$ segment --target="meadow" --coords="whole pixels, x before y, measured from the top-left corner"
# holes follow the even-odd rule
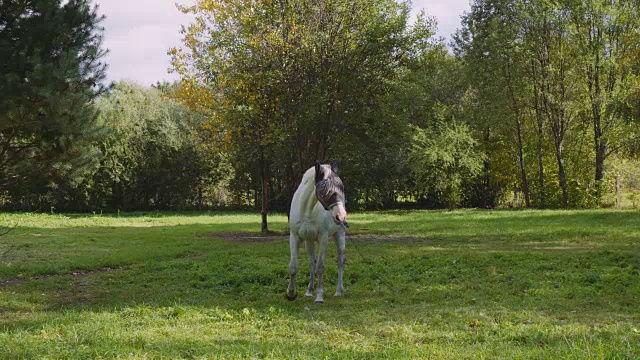
[[[333,297],[337,278],[333,243],[329,251],[324,305],[302,296],[308,280],[306,255],[300,256],[299,299],[289,303],[284,295],[288,280],[288,241],[286,235],[244,239],[239,235],[259,230],[259,214],[225,213],[134,213],[117,215],[83,214],[0,214],[0,225],[20,224],[0,241],[0,359],[46,358],[51,359],[96,359],[101,358],[170,359],[512,359],[639,359],[640,355],[640,212],[631,210],[539,211],[462,210],[458,211],[393,211],[350,214],[345,275],[345,297]],[[282,234],[286,229],[286,215],[270,215],[270,227]]]

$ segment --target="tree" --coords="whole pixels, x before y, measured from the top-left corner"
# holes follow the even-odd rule
[[[91,6],[88,0],[23,0],[0,2],[0,88],[0,186],[6,190],[8,186],[23,183],[35,174],[44,177],[80,169],[91,160],[91,153],[87,151],[90,142],[97,131],[96,123],[97,113],[91,102],[104,90],[102,83],[106,65],[100,61],[106,52],[101,48],[103,30],[99,25],[104,17],[98,15],[96,6]]]
[[[524,52],[519,38],[521,27],[519,14],[522,10],[520,2],[507,0],[481,0],[473,2],[471,12],[465,15],[462,20],[463,26],[454,37],[456,54],[465,62],[469,81],[472,87],[478,90],[482,102],[489,105],[480,110],[483,118],[481,127],[486,134],[486,142],[490,141],[491,132],[503,135],[513,142],[518,166],[521,188],[524,195],[526,208],[531,206],[529,184],[525,160],[524,127],[526,91]],[[516,136],[510,136],[513,131]]]
[[[266,215],[269,198],[282,198],[281,193],[292,194],[302,173],[317,160],[342,159],[345,166],[344,176],[369,180],[380,167],[364,166],[368,161],[363,158],[371,148],[388,149],[402,144],[384,138],[386,119],[381,118],[381,99],[400,76],[407,62],[421,51],[433,30],[422,23],[412,28],[408,26],[409,7],[407,3],[388,0],[259,1],[251,2],[232,0],[217,2],[201,0],[191,7],[183,7],[183,11],[194,14],[197,20],[184,30],[186,49],[172,49],[173,67],[182,77],[187,102],[206,94],[203,108],[211,110],[213,127],[224,134],[227,150],[235,160],[236,166],[262,193],[262,230],[267,231]],[[268,190],[278,188],[280,193],[270,197]]]
[[[427,131],[416,127],[413,140],[413,145],[408,159],[411,164],[412,171],[417,180],[417,186],[426,193],[430,192],[438,195],[441,200],[445,201],[451,210],[462,201],[462,187],[464,179],[477,176],[482,171],[483,159],[483,154],[477,150],[477,143],[470,130],[466,125],[453,122],[442,122]]]
[[[548,201],[545,174],[556,174],[561,196],[560,204],[564,207],[586,205],[601,196],[606,158],[628,142],[623,134],[629,115],[629,100],[637,90],[637,77],[633,65],[633,50],[637,41],[637,8],[627,1],[616,2],[593,0],[582,2],[560,1],[478,0],[473,2],[471,12],[463,17],[463,28],[457,33],[455,52],[464,61],[475,102],[481,105],[477,124],[487,134],[497,134],[513,141],[525,204],[529,207],[529,173],[533,170],[526,162],[527,152],[535,152],[537,157],[538,189],[537,205],[544,208]],[[585,159],[594,158],[595,181],[585,179]],[[547,167],[547,151],[553,154],[557,170]],[[586,135],[590,130],[593,134],[592,141]],[[531,133],[537,138],[534,144]]]
[[[599,200],[602,196],[605,177],[605,163],[608,157],[622,147],[625,140],[618,138],[616,144],[614,138],[624,124],[623,112],[625,99],[638,88],[637,74],[629,60],[630,52],[639,40],[637,30],[639,24],[637,7],[630,1],[612,1],[593,0],[577,4],[572,10],[572,27],[579,51],[579,64],[581,75],[586,79],[587,104],[590,110],[593,135],[595,178]]]
[[[462,196],[462,182],[450,188],[455,194],[446,191],[439,183],[445,179],[434,177],[425,177],[420,175],[424,168],[423,161],[407,161],[407,159],[417,159],[415,149],[423,139],[420,134],[430,139],[445,130],[449,130],[465,123],[463,112],[465,94],[468,87],[461,62],[450,54],[442,41],[430,38],[430,30],[435,29],[435,20],[422,14],[418,16],[416,30],[423,32],[420,38],[429,40],[423,42],[421,50],[415,52],[403,66],[400,77],[393,81],[392,85],[383,98],[382,115],[384,127],[380,134],[389,142],[396,142],[405,146],[388,146],[380,148],[383,153],[380,157],[385,160],[381,176],[368,180],[376,189],[384,188],[375,182],[378,178],[389,181],[389,177],[393,177],[392,197],[413,198],[423,205],[423,200],[430,202],[429,206],[452,206],[450,199],[461,198],[452,202],[458,205]],[[362,153],[369,156],[377,153],[377,146],[370,146],[369,150]],[[380,204],[379,209],[394,206],[394,202],[387,201]],[[376,196],[375,188],[368,191]],[[439,191],[430,191],[438,187]],[[385,144],[382,140],[377,144]]]
[[[280,109],[283,74],[286,56],[286,37],[291,25],[283,19],[285,15],[285,2],[249,2],[229,0],[220,2],[198,1],[193,7],[182,7],[183,12],[192,12],[196,17],[195,23],[183,31],[186,45],[190,52],[172,50],[174,69],[182,74],[183,82],[188,83],[188,79],[194,79],[200,87],[210,88],[216,97],[207,107],[214,109],[215,126],[225,133],[228,147],[239,159],[250,159],[258,170],[262,191],[262,231],[267,232],[268,193],[272,154],[276,143],[281,139],[278,119],[282,116]],[[197,66],[185,67],[192,59]]]
[[[100,120],[109,133],[96,144],[103,155],[95,172],[86,180],[91,183],[91,203],[93,207],[124,210],[145,209],[176,209],[203,206],[203,193],[207,188],[216,184],[224,173],[218,171],[221,159],[204,144],[206,139],[200,138],[200,126],[206,121],[202,115],[190,111],[155,88],[147,89],[129,82],[121,82],[114,85],[110,93],[99,99],[98,106],[101,111]]]

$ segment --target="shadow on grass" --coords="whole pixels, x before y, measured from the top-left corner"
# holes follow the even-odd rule
[[[639,213],[635,211],[537,211],[530,210],[521,211],[478,211],[439,212],[418,212],[412,211],[384,212],[378,220],[374,214],[355,215],[359,219],[350,221],[355,224],[352,229],[357,233],[376,233],[388,235],[400,235],[420,237],[435,240],[445,240],[451,243],[465,244],[469,242],[480,242],[489,246],[515,243],[524,244],[528,242],[544,244],[557,243],[569,243],[582,240],[596,242],[605,242],[614,247],[636,246],[640,244],[640,227],[638,223]],[[362,230],[358,229],[358,220],[363,221]]]

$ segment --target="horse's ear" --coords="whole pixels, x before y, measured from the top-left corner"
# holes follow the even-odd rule
[[[322,170],[322,168],[319,161],[316,160],[315,167],[315,181],[318,182],[324,179],[324,174]]]
[[[336,174],[338,174],[339,166],[339,162],[336,160],[335,159],[331,165],[331,167],[332,171]]]

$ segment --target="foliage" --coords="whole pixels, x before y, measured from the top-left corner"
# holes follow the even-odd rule
[[[133,209],[201,208],[226,201],[216,186],[230,176],[225,166],[225,157],[210,146],[206,131],[199,131],[205,120],[204,116],[192,112],[179,103],[169,100],[165,94],[154,88],[147,89],[135,84],[122,82],[113,85],[110,91],[98,99],[94,105],[99,111],[98,124],[103,131],[92,142],[90,151],[92,166],[73,177],[63,174],[52,176],[45,173],[37,173],[28,183],[10,188],[7,207],[52,211],[74,210],[79,211],[115,211]]]
[[[632,1],[570,1],[474,0],[452,44],[453,55],[441,39],[434,38],[437,21],[423,12],[411,20],[409,2],[394,0],[272,0],[199,0],[190,6],[177,6],[194,20],[182,29],[183,46],[169,50],[173,71],[180,75],[179,83],[157,83],[152,90],[121,82],[103,96],[100,15],[84,1],[27,0],[0,4],[0,52],[6,60],[0,73],[0,189],[4,208],[55,212],[62,210],[175,209],[212,207],[261,208],[263,232],[268,230],[267,215],[272,210],[286,212],[301,176],[316,161],[341,160],[349,210],[409,207],[564,207],[589,208],[622,203],[623,194],[634,190],[631,179],[640,146],[638,112],[640,41],[638,8]]]
[[[477,143],[466,125],[453,123],[449,124],[439,124],[428,131],[418,128],[414,128],[413,145],[408,160],[417,182],[417,186],[424,194],[428,194],[448,205],[451,209],[461,202],[463,196],[462,192],[463,180],[467,178],[473,178],[481,173],[483,161],[483,154],[477,150]]]
[[[48,185],[47,178],[64,175],[73,176],[73,171],[81,171],[95,160],[89,146],[99,130],[96,126],[97,112],[90,102],[104,90],[101,84],[105,75],[105,65],[100,61],[106,52],[101,48],[103,30],[99,25],[103,18],[97,14],[96,7],[85,0],[27,0],[23,1],[5,1],[0,3],[0,86],[0,191],[22,194],[27,196]]]
[[[102,208],[111,209],[186,208],[198,204],[202,206],[202,192],[218,180],[217,167],[221,159],[202,145],[197,130],[204,121],[204,117],[189,111],[180,104],[168,100],[156,89],[147,89],[128,83],[118,83],[108,96],[100,99],[101,121],[111,132],[99,145],[103,157],[95,174],[92,178],[91,202]]]
[[[221,2],[199,1],[193,7],[184,7],[183,11],[194,14],[196,19],[185,31],[184,49],[171,49],[175,69],[182,77],[184,101],[212,111],[212,127],[223,133],[237,173],[248,180],[240,188],[259,189],[263,196],[263,213],[269,187],[278,191],[271,199],[287,205],[301,176],[314,160],[342,159],[345,179],[351,182],[353,204],[366,203],[362,198],[373,192],[393,203],[397,195],[395,178],[401,177],[399,164],[407,134],[407,124],[391,117],[383,116],[382,99],[399,79],[409,64],[433,47],[427,40],[435,32],[433,20],[424,17],[411,27],[408,22],[409,4],[387,0],[321,1],[273,1],[241,2],[229,0]]]
[[[463,18],[463,26],[456,35],[455,50],[458,57],[464,62],[477,106],[471,111],[478,111],[480,121],[473,124],[484,132],[486,145],[508,141],[511,145],[514,166],[491,169],[493,179],[513,177],[517,192],[522,192],[528,205],[589,207],[598,206],[604,195],[606,160],[635,141],[637,130],[629,124],[630,108],[626,99],[638,90],[637,70],[627,65],[636,52],[638,22],[635,8],[629,1],[611,2],[592,0],[584,2],[497,0],[480,0],[472,2],[472,11]],[[491,160],[501,154],[492,151],[488,155]],[[486,146],[503,152],[499,147]]]
[[[640,356],[637,301],[640,260],[637,250],[637,211],[456,211],[397,211],[353,214],[350,218],[352,234],[347,246],[346,295],[316,306],[310,298],[289,303],[284,296],[288,276],[285,237],[271,242],[234,242],[217,238],[213,233],[250,231],[260,217],[253,214],[122,213],[120,217],[103,215],[0,215],[2,219],[17,218],[24,225],[7,236],[17,247],[0,265],[0,350],[6,358],[125,358],[289,358],[402,359],[435,357],[444,359],[489,358],[557,359],[634,358]],[[327,287],[335,286],[336,264],[327,265]],[[285,215],[272,216],[272,227],[281,231],[286,226]],[[302,269],[307,259],[299,259]],[[19,280],[7,286],[6,280]]]

